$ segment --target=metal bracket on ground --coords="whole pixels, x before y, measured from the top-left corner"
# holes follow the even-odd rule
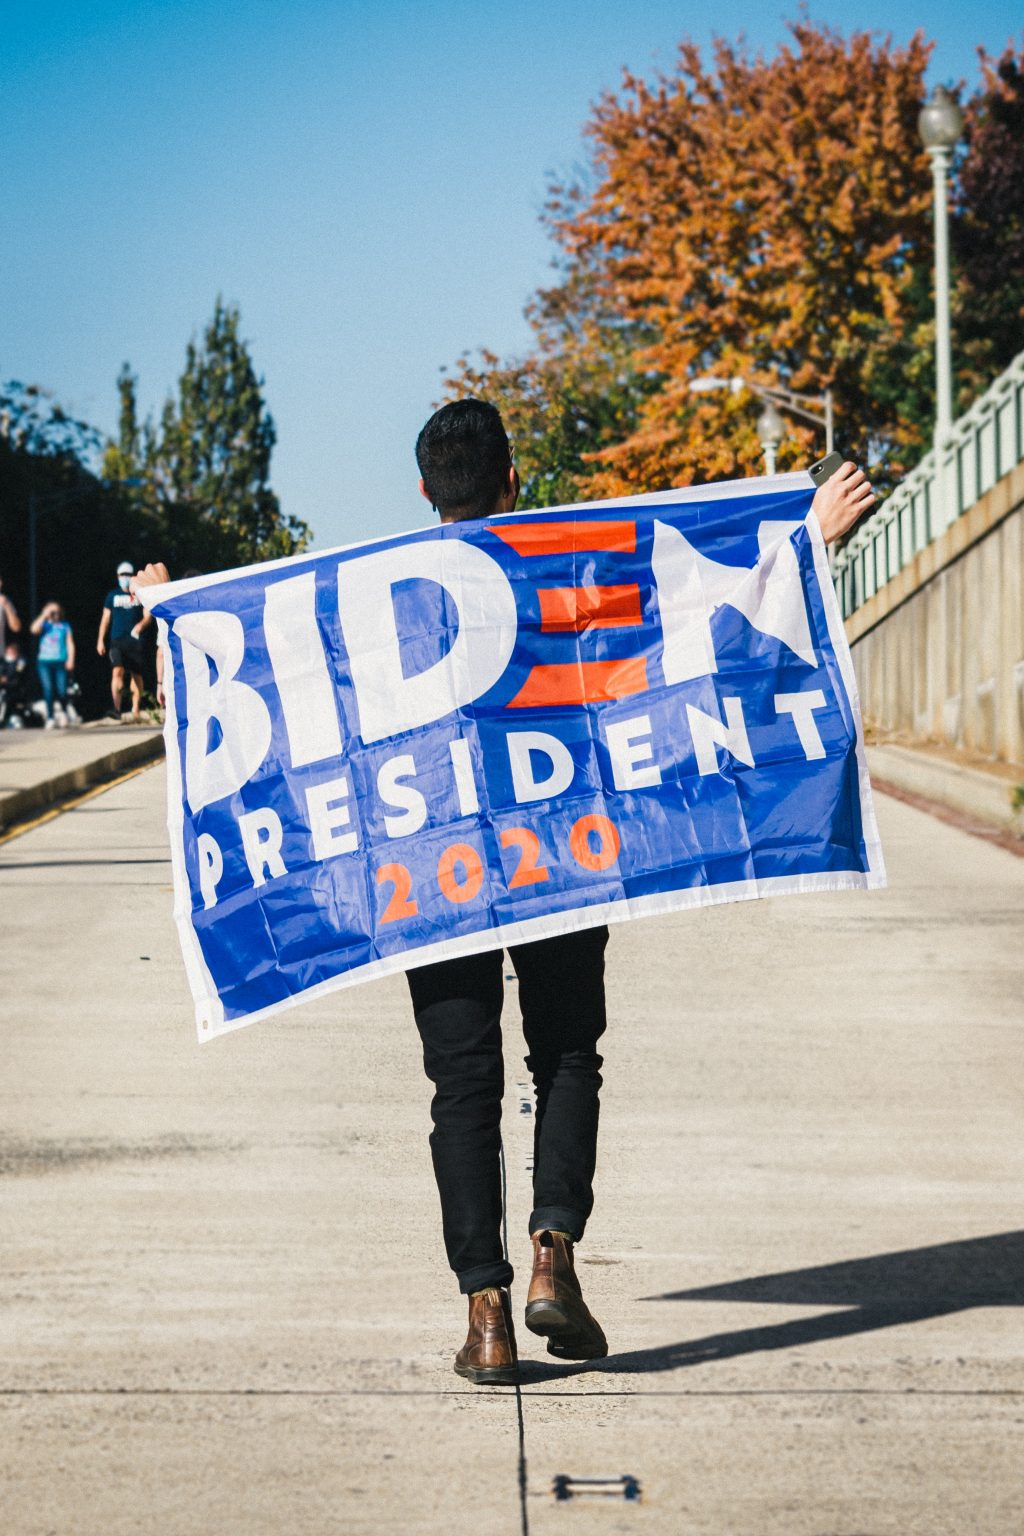
[[[565,1501],[578,1497],[595,1497],[639,1502],[641,1498],[641,1487],[637,1476],[625,1474],[614,1477],[576,1477],[566,1474],[557,1474],[553,1477],[552,1490],[557,1501]]]

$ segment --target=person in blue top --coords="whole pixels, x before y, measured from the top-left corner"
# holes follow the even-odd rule
[[[46,728],[68,723],[64,708],[66,700],[68,680],[75,667],[75,650],[73,634],[59,603],[51,602],[46,604],[31,626],[31,632],[39,638],[36,665],[47,713]],[[60,704],[60,711],[55,720],[54,700]]]
[[[107,717],[120,720],[123,691],[127,672],[130,681],[133,721],[138,722],[140,717],[143,676],[143,649],[140,636],[152,620],[130,587],[135,567],[128,561],[122,561],[117,570],[118,589],[110,591],[105,599],[97,641],[97,651],[100,656],[109,653],[112,669],[111,680],[112,708]]]

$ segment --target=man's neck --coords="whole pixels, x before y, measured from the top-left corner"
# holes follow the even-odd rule
[[[518,495],[507,493],[499,497],[490,512],[484,515],[487,518],[507,514],[515,510]],[[460,517],[454,514],[447,514],[439,509],[439,518],[442,525],[467,521],[484,520],[470,517]]]

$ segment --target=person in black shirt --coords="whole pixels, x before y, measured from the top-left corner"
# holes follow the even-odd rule
[[[140,721],[143,663],[142,633],[153,620],[130,587],[135,568],[129,561],[122,561],[117,570],[118,588],[110,591],[105,598],[97,641],[98,655],[109,654],[112,668],[111,680],[112,706],[107,718],[120,719],[126,672],[130,681],[133,722]]]
[[[503,954],[493,950],[413,968],[407,977],[427,1075],[433,1083],[431,1154],[440,1197],[445,1248],[462,1293],[469,1297],[469,1332],[453,1363],[456,1373],[477,1384],[501,1384],[517,1380],[517,1351],[508,1290],[514,1270],[503,1250],[500,1127],[503,1080],[502,1043]],[[526,1306],[526,1328],[547,1339],[549,1353],[563,1359],[593,1359],[607,1354],[606,1337],[583,1300],[572,1257],[592,1209],[602,1061],[596,1045],[605,1028],[604,954],[608,930],[602,925],[509,948],[517,975],[528,1066],[536,1088],[532,1215],[533,1268]],[[421,490],[446,523],[513,511],[520,483],[500,412],[483,401],[466,398],[443,407],[426,424],[416,444]]]

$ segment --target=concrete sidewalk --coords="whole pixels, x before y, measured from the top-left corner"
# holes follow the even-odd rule
[[[351,990],[199,1048],[172,923],[161,766],[10,842],[0,852],[0,993],[6,1000],[0,1101],[0,1475],[5,1536],[566,1536],[1010,1536],[1024,1527],[1024,1400],[1021,1073],[1024,862],[892,799],[878,797],[891,889],[746,903],[629,924],[611,932],[602,1137],[596,1212],[578,1258],[587,1295],[611,1338],[610,1358],[583,1367],[555,1363],[521,1326],[522,1390],[470,1388],[450,1371],[466,1317],[443,1258],[426,1138],[429,1100],[403,977]],[[505,1138],[517,1317],[524,1303],[532,1118],[513,983],[508,984]],[[643,1500],[554,1501],[552,1479],[557,1475],[638,1477]]]
[[[163,754],[162,730],[150,724],[126,725],[103,721],[61,730],[25,729],[0,729],[0,831],[48,807]]]

